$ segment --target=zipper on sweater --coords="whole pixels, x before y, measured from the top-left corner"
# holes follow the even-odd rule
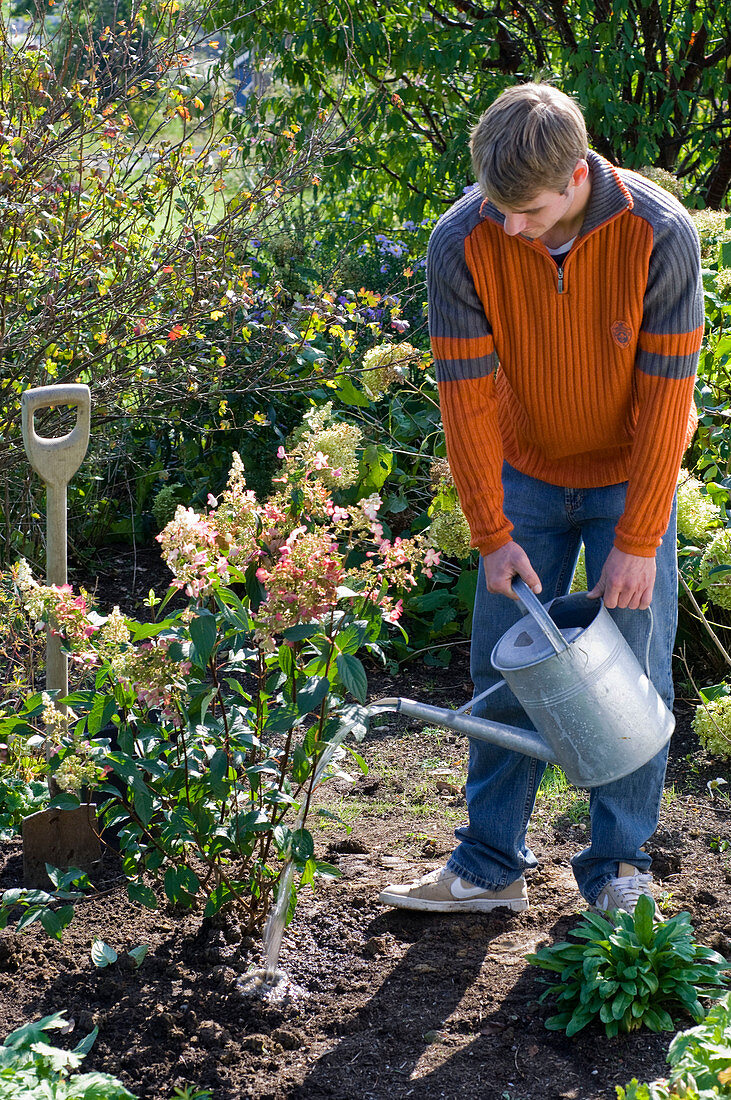
[[[564,273],[563,266],[558,266],[558,293],[561,294],[564,292]]]

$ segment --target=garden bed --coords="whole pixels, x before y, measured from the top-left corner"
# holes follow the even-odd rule
[[[444,731],[424,730],[415,722],[390,716],[364,743],[370,773],[351,782],[339,778],[320,791],[318,804],[343,818],[351,832],[324,818],[313,830],[321,850],[343,877],[303,891],[280,961],[298,991],[281,1003],[241,995],[240,976],[261,959],[259,947],[222,928],[201,929],[200,918],[163,906],[157,913],[130,907],[112,854],[106,861],[102,896],[81,905],[61,944],[33,928],[19,935],[7,929],[0,939],[0,1014],[6,1032],[26,1021],[62,1009],[75,1021],[71,1045],[97,1025],[101,1032],[85,1065],[118,1075],[133,1092],[146,1100],[168,1098],[176,1084],[208,1089],[216,1100],[307,1098],[485,1097],[503,1100],[611,1100],[615,1084],[663,1075],[669,1034],[640,1033],[613,1041],[592,1027],[571,1040],[543,1028],[549,1005],[539,1005],[540,972],[525,962],[525,953],[567,936],[582,906],[569,867],[570,855],[584,846],[588,832],[586,793],[556,784],[539,802],[530,837],[540,865],[529,877],[531,908],[521,915],[424,915],[388,910],[377,902],[378,889],[389,880],[404,881],[441,864],[451,849],[453,828],[467,814],[462,792],[467,741]],[[707,782],[725,772],[704,755],[690,729],[690,707],[680,704],[659,831],[649,845],[666,915],[689,909],[699,941],[731,957],[731,852],[723,851],[731,820],[731,803],[708,795]],[[465,647],[458,647],[447,671],[408,665],[400,678],[372,674],[371,697],[399,694],[457,704],[469,693]],[[22,848],[16,841],[0,850],[0,891],[21,884]],[[100,971],[91,962],[90,947],[98,937],[116,949],[121,961]],[[138,970],[123,952],[147,943],[150,951]]]

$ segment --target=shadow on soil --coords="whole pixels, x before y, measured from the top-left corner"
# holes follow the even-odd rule
[[[385,933],[402,940],[416,940],[367,1004],[341,1025],[338,1046],[320,1058],[290,1095],[293,1100],[312,1100],[316,1097],[355,1098],[362,1100],[414,1097],[418,1100],[460,1100],[478,1096],[487,1100],[588,1100],[615,1095],[612,1081],[626,1082],[633,1074],[622,1065],[636,1062],[641,1073],[653,1059],[644,1034],[638,1044],[633,1036],[614,1043],[605,1062],[603,1051],[607,1041],[594,1029],[571,1041],[546,1031],[543,1020],[553,1010],[537,1002],[543,989],[538,970],[525,970],[524,955],[547,940],[562,940],[576,920],[564,917],[539,933],[522,917],[502,913],[453,919],[390,912],[375,919],[368,928],[374,938]],[[501,960],[504,974],[499,989],[490,988],[482,974]],[[546,1078],[563,1081],[560,1090],[546,1089]],[[666,1039],[661,1039],[657,1047],[664,1053]],[[514,968],[517,980],[510,984],[510,971]]]

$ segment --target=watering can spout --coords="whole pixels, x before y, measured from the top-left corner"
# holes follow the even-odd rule
[[[506,725],[445,708],[437,707],[404,698],[386,698],[375,701],[368,708],[371,717],[388,712],[405,714],[435,725],[446,727],[471,738],[484,741],[550,763],[558,763],[557,759],[539,733],[523,728]]]

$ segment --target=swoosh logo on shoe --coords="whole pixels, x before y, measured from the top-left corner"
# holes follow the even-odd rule
[[[464,886],[461,879],[455,878],[450,887],[450,891],[454,898],[458,900],[465,900],[486,892],[485,889],[479,886]]]

